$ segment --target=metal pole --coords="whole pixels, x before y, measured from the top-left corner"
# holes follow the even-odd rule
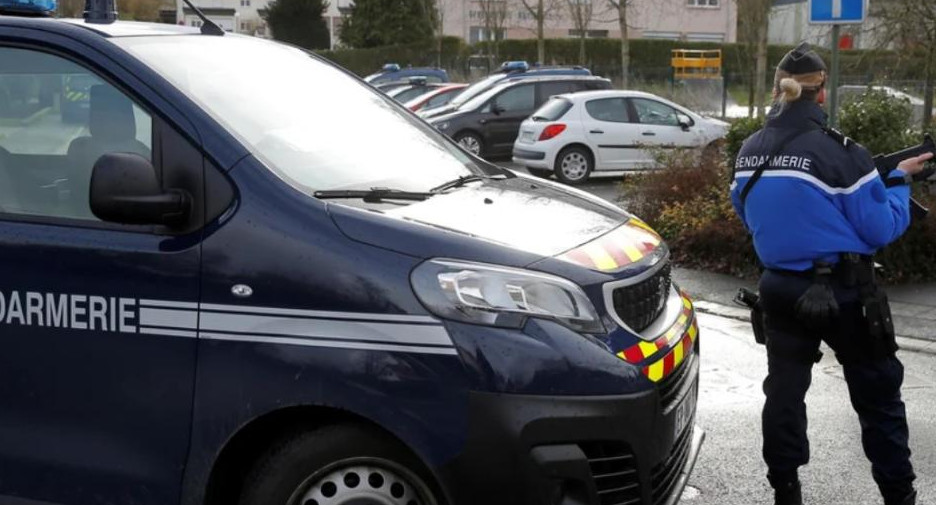
[[[832,28],[832,67],[830,72],[829,87],[828,91],[829,95],[829,123],[832,128],[837,127],[838,99],[839,63],[839,49],[840,25],[836,24]]]

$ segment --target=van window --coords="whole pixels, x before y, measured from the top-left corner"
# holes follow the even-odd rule
[[[152,118],[124,94],[83,67],[60,57],[36,51],[17,48],[0,48],[0,213],[93,220],[98,220],[90,211],[89,194],[92,169],[99,157],[106,153],[123,152],[135,153],[152,162]]]

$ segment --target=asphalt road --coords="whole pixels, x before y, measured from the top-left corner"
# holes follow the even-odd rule
[[[708,434],[689,486],[681,503],[685,505],[747,505],[772,502],[772,492],[765,479],[766,468],[761,458],[760,414],[763,403],[761,384],[766,372],[766,358],[764,348],[754,343],[747,323],[710,315],[700,314],[702,363],[697,422]],[[810,504],[878,505],[882,502],[870,474],[870,466],[863,454],[857,418],[851,408],[841,369],[828,349],[824,349],[825,357],[813,369],[813,383],[807,399],[812,460],[800,473],[804,488],[804,502]],[[906,377],[903,391],[911,433],[911,446],[920,496],[918,505],[936,504],[936,416],[931,415],[936,407],[936,355],[902,351],[900,357],[906,368]]]

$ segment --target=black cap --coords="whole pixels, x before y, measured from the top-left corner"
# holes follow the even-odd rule
[[[826,65],[816,52],[812,50],[811,46],[807,43],[803,42],[784,56],[777,68],[790,74],[795,75],[805,74],[827,70]]]

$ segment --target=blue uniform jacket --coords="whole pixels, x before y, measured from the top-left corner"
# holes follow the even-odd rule
[[[816,259],[836,263],[840,252],[871,254],[898,238],[910,224],[909,203],[910,189],[904,185],[886,188],[874,166],[871,155],[864,147],[852,142],[843,143],[825,132],[826,116],[819,105],[812,101],[802,100],[772,109],[764,128],[747,139],[740,150],[734,169],[731,196],[736,211],[752,235],[757,255],[766,268],[803,271],[811,268]],[[743,212],[740,203],[741,191],[757,168],[794,130],[806,130],[769,160],[763,175],[749,193]],[[903,177],[903,171],[895,169],[890,177]]]

